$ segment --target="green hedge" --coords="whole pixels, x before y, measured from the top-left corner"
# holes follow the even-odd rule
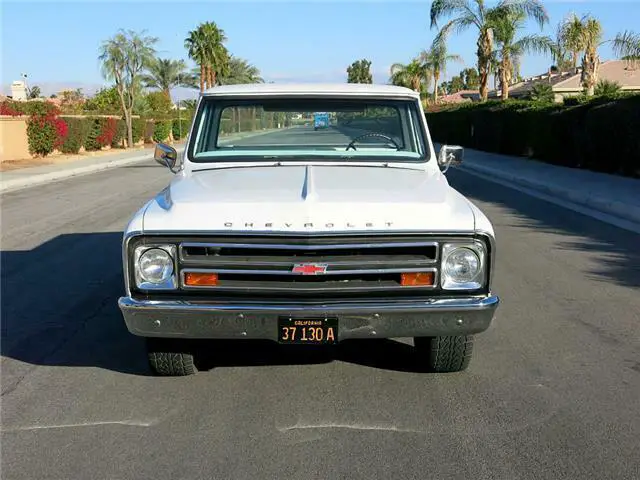
[[[126,127],[126,123],[123,119],[119,119],[117,122],[116,130],[113,138],[111,144],[111,148],[125,148],[126,144],[127,131]]]
[[[177,120],[179,119],[174,119],[172,123],[172,131],[174,139],[177,140],[184,139],[188,135],[191,124],[190,120],[183,119]]]
[[[159,143],[166,141],[169,137],[172,130],[172,121],[156,121],[154,125],[154,129],[153,131],[152,138],[154,142]]]
[[[64,153],[69,154],[77,154],[85,144],[88,133],[88,124],[87,119],[83,118],[65,117],[61,117],[68,124],[68,132],[60,150]]]
[[[132,130],[133,140],[134,144],[138,142],[143,139],[145,124],[146,121],[143,119],[137,118],[139,119],[132,119]]]
[[[579,102],[574,106],[558,105],[546,105],[522,101],[491,102],[461,106],[436,112],[427,112],[426,117],[433,140],[442,143],[457,144],[476,149],[510,155],[528,156],[554,164],[628,176],[640,176],[640,114],[640,94],[621,98],[599,98],[585,103]]]

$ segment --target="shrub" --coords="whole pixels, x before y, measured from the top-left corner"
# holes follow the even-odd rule
[[[113,118],[101,118],[99,122],[100,124],[100,133],[96,139],[97,141],[102,147],[111,145],[117,131],[117,120]]]
[[[550,103],[554,102],[555,94],[554,96],[553,87],[549,84],[542,83],[534,85],[530,93],[530,99],[537,102],[544,103]]]
[[[85,142],[85,150],[90,151],[95,151],[100,150],[102,146],[98,139],[101,133],[101,127],[99,118],[87,118],[87,134]]]
[[[154,129],[152,137],[154,142],[159,143],[163,142],[168,139],[172,130],[172,121],[156,121],[154,125]]]
[[[188,134],[190,125],[190,121],[185,119],[174,119],[172,123],[172,131],[174,139],[178,140],[185,138]]]
[[[602,79],[597,83],[594,93],[597,96],[609,96],[607,97],[615,96],[621,92],[621,86],[619,83]]]
[[[12,102],[2,102],[0,105],[0,115],[15,116],[19,116],[23,114],[15,108],[14,107],[11,103]]]
[[[126,135],[127,137],[126,122],[122,119],[118,119],[116,123],[116,129],[111,144],[112,148],[124,148],[124,143]]]
[[[77,154],[79,151],[85,144],[88,131],[87,132],[88,121],[84,118],[66,118],[64,119],[68,126],[68,133],[61,147],[61,152],[69,154]]]
[[[46,114],[32,114],[27,122],[27,129],[28,145],[30,153],[35,156],[45,156],[51,153],[57,148],[61,148],[68,133],[67,125],[65,121],[51,112]]]
[[[132,132],[133,140],[134,144],[138,142],[143,139],[144,132],[145,126],[145,119],[136,118],[132,120]],[[125,133],[125,137],[128,135]]]

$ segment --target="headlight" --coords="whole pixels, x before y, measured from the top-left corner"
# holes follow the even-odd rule
[[[174,260],[175,256],[175,246],[171,245],[159,245],[157,246],[140,246],[135,249],[134,258],[134,268],[136,283],[138,287],[145,289],[176,289]]]
[[[484,245],[478,242],[456,244],[452,243],[444,244],[443,249],[441,269],[441,285],[444,290],[472,290],[482,288],[485,282],[486,274],[486,251]]]

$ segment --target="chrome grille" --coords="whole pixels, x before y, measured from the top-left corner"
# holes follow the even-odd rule
[[[228,292],[253,292],[281,294],[294,293],[357,293],[406,289],[427,290],[434,287],[401,287],[400,274],[404,272],[434,272],[437,284],[439,247],[438,242],[415,238],[394,240],[387,238],[346,239],[340,237],[311,239],[280,239],[276,242],[262,242],[258,239],[200,242],[184,242],[179,244],[179,262],[181,285],[186,290],[210,290]],[[206,272],[218,274],[219,281],[216,287],[189,287],[184,285],[184,275],[188,272]],[[294,264],[320,264],[326,266],[326,271],[316,275],[306,275],[293,272]]]

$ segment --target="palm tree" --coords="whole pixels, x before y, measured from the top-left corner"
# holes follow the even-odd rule
[[[486,7],[484,0],[433,0],[430,12],[431,28],[437,26],[437,21],[452,14],[458,15],[443,26],[438,36],[445,36],[451,31],[459,33],[471,27],[477,28],[479,33],[477,43],[478,70],[480,77],[480,95],[482,100],[486,101],[488,94],[488,82],[489,70],[494,43],[494,33],[495,21],[512,12],[522,12],[526,18],[533,18],[542,28],[548,21],[548,15],[540,0],[502,0],[496,5],[490,8]]]
[[[532,87],[529,98],[533,101],[544,103],[554,103],[555,95],[553,91],[553,87],[547,83],[538,83]]]
[[[595,88],[594,93],[597,96],[605,96],[612,97],[620,93],[622,88],[620,84],[617,82],[605,80],[599,80]]]
[[[219,28],[214,22],[205,22],[197,27],[194,31],[190,31],[185,41],[185,48],[187,49],[189,57],[195,61],[200,68],[200,91],[203,92],[207,88],[213,87],[216,83],[216,77],[220,74],[224,74],[228,68],[229,55],[224,43],[227,39],[223,30]]]
[[[554,49],[554,43],[548,36],[529,35],[516,40],[515,38],[517,31],[523,28],[526,20],[526,15],[522,12],[514,11],[503,15],[495,21],[494,35],[498,47],[497,54],[500,64],[499,68],[500,74],[501,92],[501,98],[504,100],[508,99],[509,93],[509,87],[512,83],[512,79],[518,68],[519,59],[526,53],[539,53],[548,52],[553,55]]]
[[[582,27],[580,33],[581,40],[584,47],[584,54],[582,64],[581,83],[586,92],[587,96],[593,96],[598,77],[600,61],[597,50],[602,43],[602,27],[599,21],[593,18],[586,18],[582,23]]]
[[[218,83],[222,85],[244,84],[253,83],[264,83],[264,79],[260,75],[260,70],[246,60],[238,57],[231,56],[228,63],[228,71],[226,72],[218,78]]]
[[[141,76],[142,84],[147,88],[154,88],[160,90],[169,98],[171,89],[177,86],[189,86],[192,82],[185,70],[187,66],[183,60],[160,59],[154,59],[147,68],[147,74]]]
[[[454,54],[448,55],[445,36],[440,36],[436,38],[429,50],[421,51],[420,59],[424,65],[426,70],[430,71],[433,77],[434,82],[433,99],[434,103],[437,103],[438,97],[438,86],[440,75],[445,72],[447,64],[451,61],[462,62],[462,58],[458,55]]]
[[[430,82],[431,73],[419,59],[414,59],[408,64],[397,63],[392,65],[390,69],[390,83],[394,85],[403,86],[411,89],[417,92],[421,92],[424,86],[428,86]]]
[[[624,60],[636,61],[640,61],[640,34],[636,34],[631,31],[626,31],[622,33],[618,33],[613,41],[613,48],[616,55]]]
[[[206,39],[200,27],[198,29],[189,32],[188,36],[185,40],[185,48],[187,49],[189,57],[196,62],[199,67],[200,73],[200,93],[204,92],[205,88],[205,80],[207,69]]]
[[[585,50],[583,34],[583,26],[584,16],[582,19],[578,18],[576,14],[572,14],[564,20],[561,26],[559,35],[563,46],[566,51],[570,52],[571,56],[571,65],[575,73],[577,73],[579,55]]]

